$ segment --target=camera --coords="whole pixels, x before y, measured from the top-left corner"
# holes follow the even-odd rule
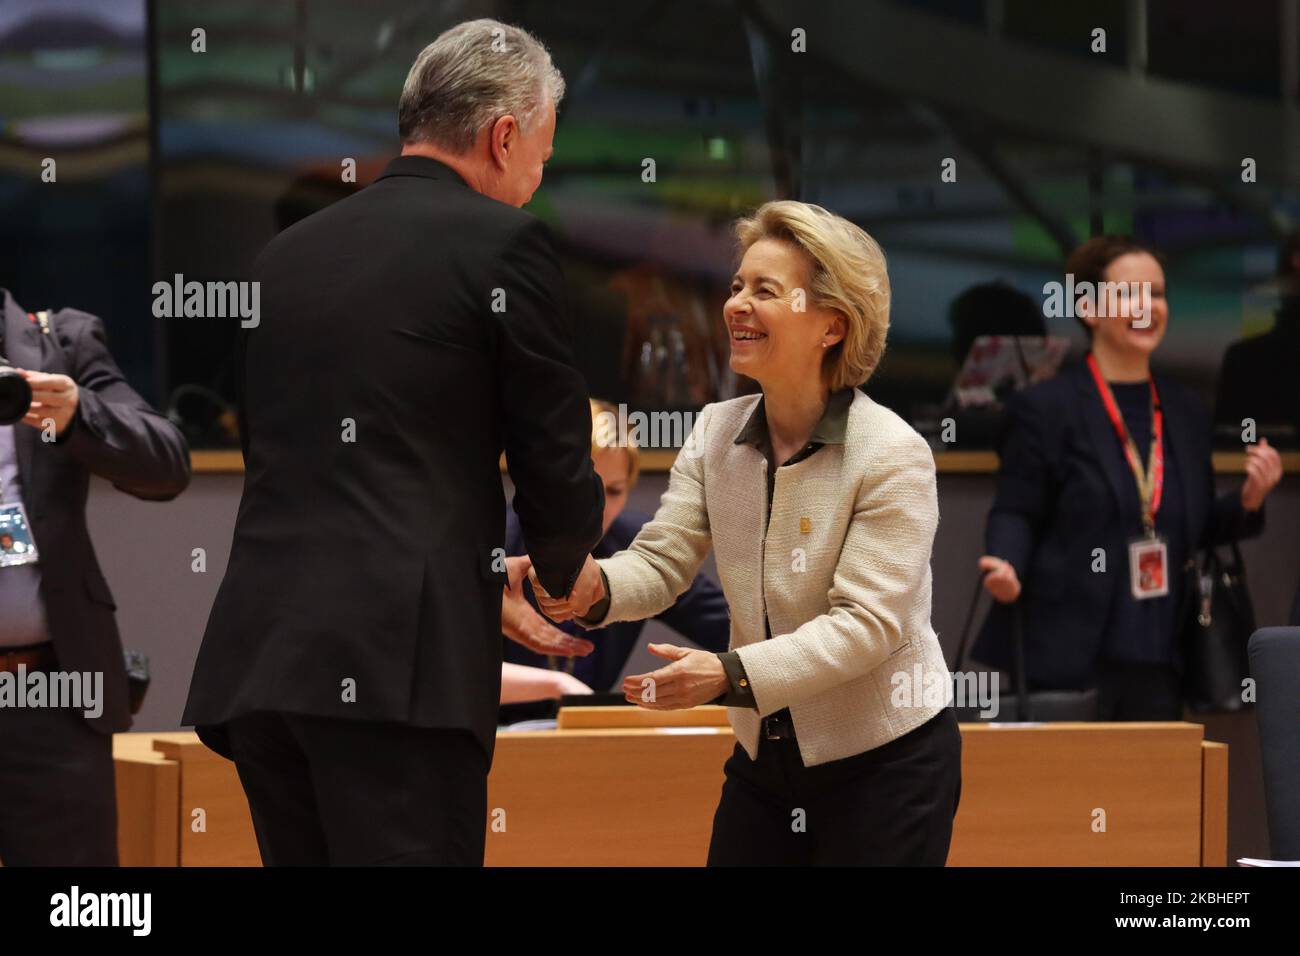
[[[0,425],[12,424],[21,420],[30,407],[32,400],[32,392],[29,384],[18,372],[8,367],[8,360],[0,354]]]

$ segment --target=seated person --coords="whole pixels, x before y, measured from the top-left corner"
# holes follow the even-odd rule
[[[558,628],[538,612],[530,583],[525,580],[521,586],[504,593],[502,620],[504,643],[500,723],[554,716],[554,700],[564,694],[621,691],[621,675],[640,637],[645,621],[626,621],[587,631],[568,621],[557,627],[583,645],[576,656],[546,656],[524,646],[547,643],[546,632]],[[607,402],[593,400],[593,462],[605,488],[604,537],[592,552],[597,558],[610,556],[628,546],[651,516],[637,512],[623,512],[638,473],[638,450],[629,438],[625,446],[605,447],[595,436],[595,420],[600,413],[618,414]],[[701,573],[677,602],[655,618],[702,648],[716,653],[728,650],[730,619],[722,590]],[[524,555],[525,544],[513,509],[507,511],[506,556]]]

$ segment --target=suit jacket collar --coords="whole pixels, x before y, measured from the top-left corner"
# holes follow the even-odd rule
[[[1061,374],[1072,376],[1080,394],[1085,428],[1119,509],[1127,518],[1138,519],[1133,492],[1134,477],[1118,444],[1118,440],[1092,377],[1085,363],[1079,361]],[[1166,467],[1176,469],[1183,490],[1194,487],[1196,463],[1190,460],[1191,450],[1197,446],[1190,431],[1196,425],[1193,416],[1187,414],[1178,398],[1178,386],[1164,375],[1152,372],[1164,416],[1164,448]],[[1192,496],[1185,492],[1182,496],[1184,504],[1183,520],[1189,536],[1195,525]]]
[[[415,177],[445,181],[466,188],[470,188],[464,179],[451,167],[441,162],[428,157],[415,155],[399,155],[390,161],[383,172],[376,180],[394,177]]]
[[[6,289],[3,293],[4,321],[4,354],[15,368],[45,370],[44,352],[41,331]],[[39,493],[39,484],[33,475],[35,447],[41,433],[36,429],[18,422],[14,427],[15,451],[19,473],[30,510],[33,497]]]
[[[4,353],[15,367],[39,369],[41,349],[39,340],[40,332],[38,327],[7,290],[0,290],[3,294],[4,316]]]

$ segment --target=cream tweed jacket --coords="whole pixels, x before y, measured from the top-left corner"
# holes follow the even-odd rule
[[[755,447],[735,441],[760,398],[749,396],[705,406],[671,471],[668,488],[655,515],[627,549],[599,562],[609,581],[610,607],[602,623],[649,618],[667,608],[689,587],[712,545],[731,620],[730,647],[741,659],[759,709],[727,708],[731,726],[750,759],[756,759],[761,717],[789,707],[805,767],[869,751],[903,735],[935,715],[953,699],[951,681],[931,619],[931,552],[938,521],[934,458],[925,440],[897,415],[857,390],[849,410],[844,444],[827,444],[802,462],[777,469],[769,528],[764,536],[768,463]],[[770,621],[772,640],[765,639],[764,608]]]

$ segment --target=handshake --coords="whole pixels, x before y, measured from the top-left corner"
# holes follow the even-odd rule
[[[607,596],[603,575],[594,558],[589,554],[569,594],[562,598],[552,597],[541,585],[534,570],[530,566],[529,575],[539,607],[546,616],[556,623],[586,616],[592,608]]]
[[[583,657],[595,650],[591,641],[562,632],[536,612],[523,596],[522,583],[525,574],[531,579],[538,604],[546,616],[557,623],[585,616],[608,595],[604,577],[594,558],[588,556],[569,594],[563,598],[554,598],[540,585],[527,556],[506,558],[509,583],[503,596],[502,628],[506,636],[539,654],[554,656]],[[717,701],[730,690],[730,680],[718,654],[698,649],[665,644],[649,644],[649,652],[670,662],[651,673],[625,676],[621,688],[628,702],[650,710],[679,710]]]
[[[501,623],[503,634],[537,654],[564,657],[583,657],[594,651],[594,644],[583,638],[564,633],[535,611],[524,596],[521,585],[525,576],[531,578],[538,604],[551,620],[560,622],[584,615],[605,596],[604,580],[594,558],[588,557],[570,594],[562,599],[552,598],[537,581],[529,556],[506,557],[508,584],[504,589]]]

